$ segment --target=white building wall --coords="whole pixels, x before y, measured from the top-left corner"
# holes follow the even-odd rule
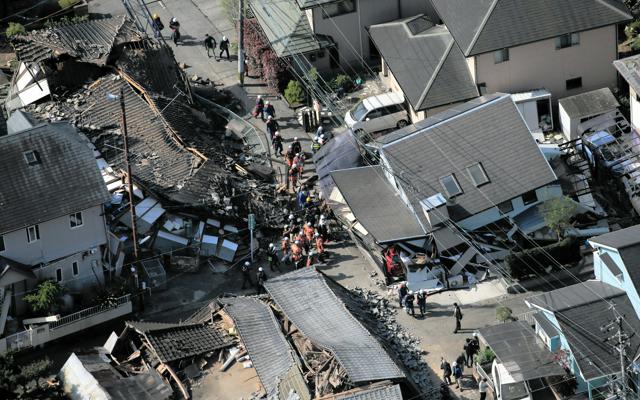
[[[551,92],[554,100],[605,87],[615,88],[616,84],[616,70],[611,63],[617,58],[616,37],[616,26],[611,26],[580,32],[580,45],[557,50],[554,38],[520,46],[509,48],[509,61],[495,64],[493,51],[475,56],[476,80],[477,84],[486,83],[487,93],[499,92],[514,93],[543,87]],[[566,91],[566,80],[578,77],[582,77],[582,88]]]
[[[62,274],[62,279],[59,283],[70,291],[75,292],[91,291],[97,286],[104,284],[104,276],[100,250],[93,252],[89,251],[76,253],[70,256],[45,265],[39,268],[34,269],[34,272],[38,278],[38,281],[45,280],[57,280],[57,270],[60,269]],[[78,274],[73,274],[73,263],[78,262]]]
[[[567,139],[571,139],[575,138],[577,131],[577,126],[579,122],[571,119],[562,106],[559,106],[559,113],[561,128],[564,135]]]
[[[97,206],[82,211],[83,225],[76,228],[70,228],[69,216],[67,215],[40,223],[39,227],[40,239],[28,244],[26,228],[3,234],[5,249],[0,255],[26,265],[34,265],[42,263],[46,263],[106,244],[106,230],[102,213],[102,206]]]

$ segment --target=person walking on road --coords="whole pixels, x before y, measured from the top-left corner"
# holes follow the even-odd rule
[[[264,284],[267,280],[267,276],[262,267],[258,267],[257,278],[257,288],[258,294],[265,293]]]
[[[160,18],[157,14],[153,14],[152,17],[152,23],[154,31],[154,36],[159,39],[162,35],[161,31],[165,28]]]
[[[269,246],[267,253],[268,258],[271,271],[278,270],[278,272],[282,272],[280,269],[280,261],[278,257],[278,252],[276,246],[272,243],[270,243]]]
[[[404,300],[405,308],[407,314],[410,314],[415,317],[414,303],[415,299],[414,292],[410,290],[409,290]]]
[[[457,362],[454,361],[452,367],[453,365],[453,374],[456,384],[456,388],[460,389],[461,380],[462,376],[462,370],[460,366]]]
[[[398,290],[399,300],[399,307],[402,308],[403,308],[403,302],[408,292],[408,290],[405,283],[401,283]]]
[[[447,385],[451,385],[451,381],[452,369],[450,364],[442,357],[441,356],[441,361],[440,368],[443,372],[443,380]]]
[[[257,95],[256,102],[253,113],[253,117],[256,118],[260,115],[261,120],[265,121],[264,120],[264,100],[263,100],[261,95]]]
[[[466,341],[464,346],[463,346],[465,357],[465,363],[468,368],[472,367],[473,362],[474,350],[474,344],[470,338],[466,338]]]
[[[272,139],[272,143],[274,151],[275,154],[279,156],[283,156],[283,147],[282,138],[279,133],[280,132],[276,131]]]
[[[275,119],[276,117],[275,109],[273,105],[269,101],[265,101],[265,106],[264,111],[268,118],[268,116],[270,116]]]
[[[421,317],[424,317],[426,312],[426,303],[427,295],[426,290],[419,290],[416,296],[417,302]]]
[[[294,141],[291,144],[294,154],[301,153],[302,153],[302,147],[298,137],[294,137]]]
[[[170,22],[169,26],[172,31],[172,38],[175,45],[177,46],[180,39],[180,30],[179,32],[180,27],[180,23],[178,22],[176,17],[173,17]]]
[[[212,57],[210,56],[212,52],[215,59],[215,50],[217,45],[215,39],[211,36],[209,34],[205,34],[204,44],[205,50],[206,48],[208,58]]]
[[[457,303],[454,303],[453,316],[455,319],[455,328],[453,332],[455,335],[461,328],[461,321],[463,317],[463,315],[460,308]]]
[[[278,124],[274,118],[270,115],[267,116],[266,128],[272,142],[275,135],[275,132],[279,130],[279,128]]]
[[[254,285],[251,278],[251,273],[250,262],[246,261],[243,266],[241,271],[242,273],[242,288],[240,289],[245,289],[246,285],[247,282],[251,288],[252,287],[255,286]]]
[[[223,36],[219,46],[220,46],[220,53],[219,58],[222,59],[222,55],[226,52],[226,57],[228,61],[230,59],[229,52],[229,46],[230,42],[226,36]]]
[[[480,382],[479,383],[478,388],[480,396],[480,400],[486,400],[487,393],[488,387],[487,378],[482,378]]]

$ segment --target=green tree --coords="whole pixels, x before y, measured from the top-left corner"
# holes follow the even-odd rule
[[[10,21],[5,33],[7,37],[11,37],[20,34],[24,34],[26,31],[23,25],[19,23],[11,22]]]
[[[284,92],[284,96],[287,101],[292,104],[302,103],[305,99],[305,93],[303,88],[301,84],[296,80],[290,80]]]
[[[47,358],[40,359],[25,365],[19,365],[16,361],[12,352],[10,352],[0,357],[0,398],[11,399],[63,399],[67,398],[62,391],[59,385],[50,385],[45,382],[39,381],[39,379],[48,377],[51,373],[52,362]]]
[[[487,346],[474,356],[475,361],[480,365],[493,362],[496,356],[492,349],[491,348]]]
[[[577,208],[576,203],[571,199],[565,196],[564,197],[556,198],[546,201],[541,207],[541,211],[544,217],[545,224],[553,230],[557,234],[559,239],[564,238],[564,232],[567,227],[571,226],[570,221],[574,214]]]
[[[502,306],[496,309],[496,316],[497,320],[504,323],[505,322],[512,319],[512,315],[513,313],[511,309],[505,306]]]
[[[24,296],[24,300],[29,304],[34,312],[47,312],[51,310],[51,308],[59,302],[64,290],[58,283],[51,280],[47,280],[40,283],[37,287],[34,293]]]

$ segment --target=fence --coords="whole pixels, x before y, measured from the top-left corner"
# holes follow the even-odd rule
[[[535,325],[534,315],[539,311],[535,310],[531,310],[515,316],[513,317],[517,320],[525,321],[531,326]]]
[[[129,294],[116,299],[113,303],[92,307],[63,317],[57,321],[45,324],[16,333],[0,339],[0,354],[4,354],[9,350],[18,350],[30,347],[34,347],[65,336],[91,327],[122,316],[132,312],[132,305]]]

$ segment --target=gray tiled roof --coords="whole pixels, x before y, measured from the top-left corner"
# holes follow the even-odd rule
[[[141,333],[146,332],[170,328],[179,327],[181,324],[173,323],[152,322],[148,321],[126,321],[127,326],[136,330]]]
[[[227,347],[231,345],[230,340],[225,336],[212,327],[202,324],[186,324],[182,325],[160,329],[146,330],[144,334],[153,350],[162,362],[170,362],[214,351],[218,349]]]
[[[285,375],[293,367],[297,368],[297,362],[293,355],[293,351],[284,336],[280,326],[269,307],[257,299],[241,297],[239,298],[223,298],[219,300],[227,305],[225,309],[233,319],[236,327],[259,377],[267,393],[272,393],[277,387],[279,379]]]
[[[601,114],[615,109],[620,106],[620,105],[609,88],[604,88],[564,98],[559,100],[559,104],[565,111],[570,118],[577,119]]]
[[[92,152],[72,126],[66,123],[53,123],[41,125],[16,134],[0,137],[0,171],[6,171],[8,177],[3,183],[0,192],[0,233],[8,232],[100,205],[110,199],[109,195]],[[24,159],[24,153],[31,150],[36,151],[40,162],[36,165],[29,166]]]
[[[285,57],[319,50],[322,46],[312,31],[309,21],[305,12],[300,9],[294,0],[250,0],[249,5],[262,29],[270,43],[272,48],[278,57]]]
[[[415,216],[384,177],[384,173],[380,165],[335,171],[331,172],[331,176],[356,218],[375,239],[379,243],[425,237],[426,235]]]
[[[524,321],[516,321],[478,329],[479,335],[495,353],[498,360],[509,372],[515,381],[522,381],[551,376],[559,376],[564,375],[564,370],[554,359],[553,355],[538,337],[530,326]]]
[[[624,291],[600,281],[590,280],[585,282],[569,286],[529,297],[525,300],[531,304],[551,312],[562,312],[571,308],[599,301],[603,298],[613,298],[624,294]]]
[[[371,26],[369,30],[370,36],[414,110],[423,110],[470,99],[479,95],[478,91],[463,55],[445,26],[441,25],[434,26],[426,17],[420,15],[412,18]],[[412,23],[420,23],[419,33],[410,28]]]
[[[619,249],[640,244],[640,224],[603,234],[589,239],[590,242],[617,249]]]
[[[564,34],[583,31],[624,22],[633,19],[622,1],[612,0],[432,0],[433,5],[466,56],[474,55],[555,37]]]
[[[614,61],[613,64],[623,78],[627,81],[629,85],[636,93],[640,94],[640,55],[634,55],[626,58]]]
[[[418,124],[416,131],[410,134],[400,134],[395,141],[388,141],[380,150],[382,156],[389,164],[394,175],[402,178],[399,182],[413,203],[438,194],[447,195],[439,180],[453,173],[463,192],[453,199],[454,205],[448,207],[449,215],[456,220],[460,220],[530,191],[552,183],[558,180],[535,142],[510,96],[500,95],[486,102],[482,99],[471,102],[476,106],[466,112],[446,111],[442,118],[437,115]],[[480,161],[490,181],[477,189],[465,168]],[[483,102],[482,106],[476,105]],[[465,109],[463,104],[460,109]]]
[[[315,344],[332,352],[346,371],[351,382],[356,383],[389,379],[404,378],[405,376],[378,341],[351,315],[327,284],[324,278],[314,267],[301,269],[269,280],[265,285],[268,292],[284,313],[299,330]]]
[[[403,398],[399,385],[394,385],[392,386],[387,386],[380,388],[365,390],[356,392],[351,394],[343,395],[338,394],[330,400],[402,400]]]
[[[600,330],[602,326],[610,323],[615,317],[609,305],[615,304],[617,312],[624,315],[624,328],[627,333],[640,331],[640,322],[630,301],[625,293],[618,290],[616,294],[609,294],[613,291],[599,291],[606,300],[600,299],[595,299],[578,303],[572,307],[559,312],[555,312],[555,316],[558,321],[562,332],[567,342],[584,378],[588,380],[619,372],[619,357],[613,348],[614,343],[604,340],[611,336],[611,332]],[[636,355],[640,344],[640,339],[638,335],[631,334],[628,350],[628,354]],[[575,296],[582,292],[586,299],[592,295],[584,285],[578,284],[578,288],[569,287]]]
[[[48,58],[66,55],[84,62],[91,62],[101,65],[105,64],[113,46],[119,43],[142,39],[141,35],[130,20],[123,16],[117,16],[112,18],[99,19],[31,31],[25,34],[14,37],[11,41],[19,60],[24,61],[38,62]]]

